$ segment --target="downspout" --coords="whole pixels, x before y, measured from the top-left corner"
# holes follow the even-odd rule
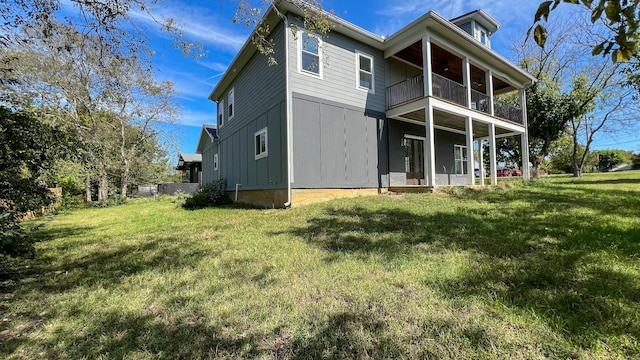
[[[283,19],[285,27],[285,55],[286,101],[286,123],[287,159],[287,201],[283,204],[285,208],[291,207],[292,197],[292,148],[291,150],[292,145],[291,128],[292,127],[291,114],[292,98],[290,90],[289,58],[290,34],[290,27],[288,15]]]

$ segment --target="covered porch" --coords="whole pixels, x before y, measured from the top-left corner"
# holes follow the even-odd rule
[[[528,149],[525,88],[533,79],[527,74],[513,70],[513,66],[500,59],[496,62],[495,54],[480,52],[471,56],[443,38],[436,39],[425,33],[418,41],[407,42],[402,46],[389,49],[386,53],[389,68],[386,93],[386,113],[392,127],[405,130],[395,132],[395,138],[390,138],[390,187],[433,187],[442,185],[465,186],[484,184],[484,179],[489,178],[491,184],[497,184],[497,171],[496,140],[502,137],[520,136],[523,156],[523,177],[528,178]],[[489,145],[489,166],[485,168],[482,147]]]
[[[414,190],[418,188],[432,189],[437,186],[463,186],[484,185],[487,177],[492,185],[497,184],[497,165],[496,143],[499,138],[511,136],[520,136],[526,144],[526,134],[524,128],[510,122],[498,120],[471,110],[462,111],[441,100],[429,98],[422,101],[423,107],[418,109],[408,106],[404,107],[405,113],[400,113],[403,108],[399,109],[397,114],[389,120],[389,159],[390,173],[389,184],[391,189]],[[489,147],[489,158],[484,155],[483,147]],[[522,169],[524,175],[528,169]],[[488,159],[489,166],[484,165]]]

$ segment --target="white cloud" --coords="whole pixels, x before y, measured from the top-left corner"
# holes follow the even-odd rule
[[[432,1],[412,0],[390,0],[385,2],[385,6],[379,9],[376,14],[380,16],[374,31],[381,35],[390,35],[428,11],[432,10],[448,19],[456,17],[481,8],[497,20],[509,32],[517,30],[521,31],[524,26],[530,26],[532,19],[539,2],[524,1],[515,3],[511,1],[494,1],[490,2],[478,0],[436,0]]]
[[[160,32],[160,26],[158,22],[168,18],[172,19],[177,27],[183,34],[186,40],[201,43],[206,46],[210,46],[227,49],[232,52],[239,50],[246,40],[249,33],[249,29],[243,27],[232,23],[230,15],[226,17],[213,12],[208,8],[197,7],[178,2],[171,2],[155,8],[151,14],[135,10],[130,11],[130,16],[134,19],[147,25],[151,25],[156,32]]]
[[[214,124],[216,120],[215,112],[208,112],[187,110],[182,113],[182,115],[175,121],[179,124],[189,126],[196,126],[200,127],[204,124]]]

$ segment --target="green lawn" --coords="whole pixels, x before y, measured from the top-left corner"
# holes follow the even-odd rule
[[[0,358],[17,359],[54,358],[171,358],[448,358],[453,359],[640,358],[640,171],[628,173],[547,178],[526,186],[503,186],[493,190],[455,190],[433,194],[381,196],[339,200],[290,210],[212,209],[185,211],[168,200],[137,200],[120,207],[76,210],[28,224],[47,223],[38,230],[37,259],[4,263],[0,293]]]

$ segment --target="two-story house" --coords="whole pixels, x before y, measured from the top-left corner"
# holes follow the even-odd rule
[[[266,206],[283,207],[301,204],[310,200],[379,192],[388,190],[427,189],[442,185],[473,185],[481,181],[474,176],[475,164],[483,164],[483,151],[473,151],[489,144],[490,164],[488,176],[493,184],[497,183],[496,139],[505,136],[522,136],[524,176],[528,175],[527,130],[524,89],[536,80],[491,49],[490,38],[500,25],[481,9],[451,20],[430,11],[389,37],[378,36],[342,19],[332,16],[336,27],[324,37],[305,31],[299,10],[286,1],[276,1],[283,18],[271,8],[263,18],[270,26],[277,65],[269,66],[267,57],[258,52],[249,38],[208,98],[218,104],[217,139],[200,138],[199,150],[216,149],[202,160],[215,157],[215,164],[203,164],[203,179],[226,178],[228,189],[237,200]],[[499,101],[497,96],[513,92],[519,107]],[[484,179],[485,166],[480,166],[480,178]],[[290,29],[295,26],[295,36]]]

